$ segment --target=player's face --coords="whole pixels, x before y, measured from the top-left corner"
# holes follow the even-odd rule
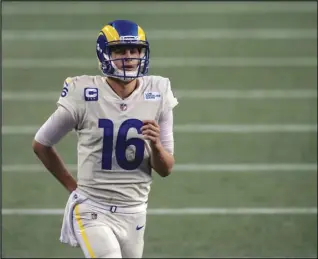
[[[118,69],[123,69],[124,66],[126,71],[135,71],[139,63],[139,60],[133,58],[140,58],[140,49],[136,47],[128,46],[130,47],[124,46],[117,46],[119,47],[114,47],[111,52],[111,58],[114,59],[124,59],[123,63],[122,60],[118,60],[114,61],[115,64]]]

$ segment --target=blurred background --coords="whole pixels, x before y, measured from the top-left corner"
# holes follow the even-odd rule
[[[223,2],[137,2],[133,3],[117,2],[8,2],[2,3],[2,100],[3,106],[2,141],[2,257],[83,257],[81,250],[58,243],[63,211],[68,195],[62,186],[44,169],[31,150],[31,142],[37,129],[55,110],[64,79],[69,76],[99,74],[95,50],[95,41],[99,31],[106,23],[116,19],[129,19],[138,23],[146,32],[151,45],[151,73],[171,78],[173,90],[180,103],[175,110],[175,148],[176,164],[173,174],[167,178],[154,177],[150,199],[148,222],[146,231],[144,257],[317,257],[317,2],[311,2]],[[75,176],[76,160],[76,136],[71,134],[56,146]]]

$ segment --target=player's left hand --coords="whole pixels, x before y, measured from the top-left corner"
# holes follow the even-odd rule
[[[146,140],[150,140],[151,146],[156,148],[160,147],[161,144],[160,139],[160,128],[156,121],[152,120],[144,120],[143,123],[144,124],[141,128],[142,134]]]

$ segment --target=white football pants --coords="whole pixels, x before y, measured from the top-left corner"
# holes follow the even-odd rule
[[[82,203],[76,205],[73,214],[73,224],[76,237],[86,258],[141,258],[143,253],[144,243],[144,233],[146,225],[146,204],[134,207],[122,208],[113,206],[106,207],[89,200],[87,200]]]

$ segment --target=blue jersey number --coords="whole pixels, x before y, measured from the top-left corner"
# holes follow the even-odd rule
[[[127,139],[127,134],[129,129],[133,128],[137,130],[138,134],[141,134],[142,121],[135,119],[128,119],[122,123],[119,129],[116,141],[115,155],[119,166],[126,170],[133,170],[139,167],[143,161],[144,155],[144,146],[145,144],[143,140],[138,138],[133,138]],[[107,170],[111,170],[112,166],[113,139],[114,135],[114,126],[112,121],[108,119],[99,119],[99,128],[104,128],[103,140],[102,163],[102,169]],[[135,147],[135,156],[133,160],[128,161],[126,157],[126,149],[131,145]]]

